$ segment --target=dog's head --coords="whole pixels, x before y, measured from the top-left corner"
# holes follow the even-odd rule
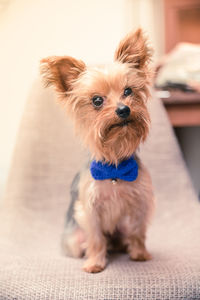
[[[59,97],[66,105],[67,111],[74,121],[77,131],[81,136],[96,160],[104,160],[110,163],[118,164],[122,160],[131,156],[142,141],[144,141],[148,133],[150,120],[146,106],[146,102],[149,96],[148,84],[149,84],[150,73],[148,66],[151,56],[151,52],[141,30],[140,29],[135,32],[128,35],[121,41],[115,53],[115,59],[113,64],[105,66],[88,67],[81,61],[68,56],[60,57],[50,57],[46,58],[41,61],[41,71],[47,85],[54,85],[58,93]]]

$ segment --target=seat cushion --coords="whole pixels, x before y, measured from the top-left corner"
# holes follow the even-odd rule
[[[109,263],[106,269],[98,274],[88,274],[80,270],[84,259],[75,259],[64,256],[61,251],[60,242],[65,220],[65,214],[68,204],[68,191],[71,180],[87,156],[87,151],[83,150],[78,140],[74,137],[72,128],[65,114],[65,109],[58,104],[52,88],[44,89],[39,78],[34,84],[29,96],[19,132],[6,191],[0,213],[0,299],[42,299],[110,299],[200,299],[200,206],[195,194],[176,140],[162,105],[154,96],[149,104],[152,121],[151,132],[147,142],[141,147],[139,154],[151,173],[157,202],[155,216],[148,232],[147,246],[153,256],[153,260],[146,262],[131,262],[127,255],[112,255],[109,259]]]

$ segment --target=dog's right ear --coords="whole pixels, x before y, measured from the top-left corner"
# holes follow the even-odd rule
[[[148,46],[147,40],[140,27],[137,31],[133,31],[124,38],[120,43],[115,53],[115,60],[118,61],[122,63],[127,63],[130,67],[135,68],[141,70],[143,70],[145,65],[151,60],[152,53],[152,49]]]
[[[83,61],[77,60],[72,57],[66,56],[58,57],[60,56],[51,56],[53,57],[48,57],[41,60],[41,66],[40,70],[44,80],[46,86],[53,85],[56,89],[57,92],[61,93],[65,93],[71,90],[72,88],[72,84],[86,68],[86,67]]]

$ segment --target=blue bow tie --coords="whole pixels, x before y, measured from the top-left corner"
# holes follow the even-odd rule
[[[116,167],[115,165],[106,163],[100,161],[96,162],[95,160],[92,161],[90,166],[90,170],[92,177],[96,180],[115,179],[119,179],[127,181],[135,181],[138,175],[138,165],[136,161],[132,155],[132,157],[128,159],[123,161]]]

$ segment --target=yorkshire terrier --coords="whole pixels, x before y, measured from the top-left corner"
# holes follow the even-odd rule
[[[120,43],[115,53],[114,63],[106,66],[86,66],[84,62],[68,56],[59,57],[55,56],[46,58],[41,61],[41,72],[47,85],[54,85],[59,99],[66,104],[66,109],[74,122],[76,130],[83,140],[85,145],[89,148],[91,155],[91,160],[74,178],[71,188],[71,201],[68,209],[66,226],[63,239],[63,247],[67,255],[78,258],[85,255],[86,259],[83,268],[86,272],[94,273],[102,271],[107,263],[107,254],[109,250],[126,251],[132,260],[143,261],[152,259],[145,246],[146,231],[154,206],[154,200],[151,179],[147,170],[136,153],[139,146],[147,137],[149,130],[150,119],[146,104],[150,96],[149,88],[151,73],[149,66],[151,58],[151,52],[141,28],[125,37]]]

